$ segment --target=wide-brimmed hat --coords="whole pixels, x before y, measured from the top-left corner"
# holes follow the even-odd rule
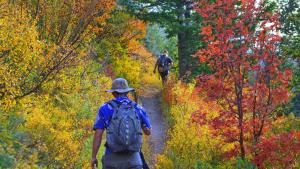
[[[134,88],[130,88],[128,85],[128,83],[126,79],[122,78],[118,78],[114,80],[113,80],[111,89],[110,90],[106,90],[106,92],[112,92],[125,93],[136,90]]]

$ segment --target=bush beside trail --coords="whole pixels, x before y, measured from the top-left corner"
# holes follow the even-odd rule
[[[283,116],[274,120],[272,126],[260,143],[257,145],[259,150],[257,156],[248,155],[245,160],[231,155],[237,150],[238,142],[234,142],[222,136],[221,131],[212,127],[218,122],[214,119],[218,117],[222,109],[218,103],[209,101],[202,92],[199,93],[194,83],[185,84],[177,80],[173,77],[164,88],[163,93],[163,106],[164,114],[170,126],[168,133],[168,140],[164,152],[158,156],[156,168],[165,168],[169,169],[176,168],[191,168],[226,169],[230,168],[235,169],[245,169],[243,168],[253,169],[261,167],[266,168],[272,168],[280,166],[284,167],[288,165],[294,168],[299,167],[299,142],[300,138],[299,129],[299,119],[293,115]],[[287,148],[293,150],[288,152]],[[228,125],[229,128],[233,126]]]

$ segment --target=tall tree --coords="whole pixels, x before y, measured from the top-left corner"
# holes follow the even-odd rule
[[[287,62],[292,62],[291,66],[294,68],[294,72],[292,81],[291,85],[293,93],[294,91],[294,96],[291,101],[291,107],[290,111],[294,113],[298,116],[300,116],[300,70],[299,66],[300,62],[300,2],[296,0],[277,0],[278,5],[281,13],[280,21],[282,25],[281,30],[283,34],[283,40],[281,45],[282,49],[282,54],[287,58]]]
[[[201,34],[203,39],[207,45],[196,53],[200,61],[205,62],[213,69],[214,73],[210,75],[201,75],[199,83],[200,87],[206,92],[208,97],[213,100],[218,102],[223,108],[219,116],[214,119],[212,125],[226,138],[227,142],[234,143],[238,143],[240,157],[244,159],[247,153],[246,147],[252,147],[256,156],[255,147],[264,133],[271,121],[271,115],[277,105],[287,101],[288,99],[288,81],[291,75],[290,70],[281,68],[282,60],[278,55],[278,44],[281,39],[278,33],[279,25],[278,14],[272,12],[273,6],[265,1],[249,0],[245,1],[235,0],[218,0],[214,1],[206,0],[200,0],[197,11],[204,19]]]
[[[188,75],[195,69],[194,66],[198,64],[193,65],[196,61],[192,62],[192,56],[196,51],[200,45],[197,37],[198,33],[196,30],[198,30],[200,26],[201,19],[197,13],[193,12],[193,8],[194,4],[191,0],[166,0],[162,1],[142,0],[119,0],[120,4],[124,5],[127,10],[131,13],[135,15],[140,19],[152,22],[158,23],[166,29],[169,36],[177,36],[178,40],[178,46],[179,68],[179,77],[182,78],[187,75]]]

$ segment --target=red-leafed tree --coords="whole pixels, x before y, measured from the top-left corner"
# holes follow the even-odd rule
[[[211,122],[211,126],[220,134],[224,137],[225,141],[232,143],[236,142],[239,149],[232,150],[232,152],[240,152],[240,157],[244,159],[248,152],[253,152],[253,155],[257,155],[258,150],[254,147],[260,142],[260,138],[269,127],[272,113],[278,105],[288,100],[288,92],[287,85],[291,74],[290,71],[282,67],[282,61],[278,55],[278,44],[281,39],[277,31],[279,27],[278,15],[270,10],[268,4],[262,0],[200,0],[197,6],[196,10],[203,18],[203,25],[201,33],[201,39],[207,44],[195,54],[201,62],[205,62],[212,68],[213,73],[209,75],[200,75],[199,80],[199,88],[207,93],[208,98],[219,103],[223,109],[218,116]]]
[[[296,168],[295,163],[299,162],[300,158],[300,132],[289,132],[287,133],[283,133],[269,137],[270,138],[262,138],[260,142],[257,146],[258,151],[256,156],[254,157],[253,161],[258,167],[263,168],[272,168],[272,166],[276,166],[276,168],[286,169],[290,169],[291,167]]]

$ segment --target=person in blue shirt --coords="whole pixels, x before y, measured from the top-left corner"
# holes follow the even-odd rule
[[[167,80],[167,78],[169,74],[171,68],[173,64],[173,60],[168,56],[168,52],[169,51],[165,50],[163,52],[157,60],[154,68],[154,74],[156,73],[156,69],[158,69],[158,71],[162,79],[162,83],[164,84]]]
[[[107,90],[107,92],[111,92],[114,97],[113,101],[119,104],[131,105],[134,104],[135,110],[139,117],[141,127],[144,134],[149,135],[151,134],[151,126],[150,121],[147,114],[143,108],[128,98],[127,96],[129,92],[134,90],[133,88],[129,88],[128,84],[126,80],[122,78],[118,78],[113,81],[111,90]],[[102,158],[102,163],[103,169],[113,168],[116,169],[143,169],[143,162],[141,157],[140,152],[128,153],[113,153],[107,146],[105,152]],[[114,113],[114,109],[112,105],[107,102],[102,105],[99,110],[94,124],[93,129],[95,132],[93,142],[92,156],[91,165],[92,169],[94,169],[96,164],[98,167],[98,162],[96,157],[101,143],[103,134],[110,124],[110,121]]]

